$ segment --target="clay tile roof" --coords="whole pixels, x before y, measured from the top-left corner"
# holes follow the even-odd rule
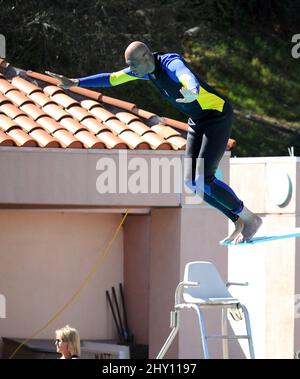
[[[60,144],[58,140],[42,129],[34,129],[30,134],[38,143],[40,147],[56,148],[60,147]]]
[[[3,114],[0,114],[0,129],[7,132],[11,130],[11,129],[16,127],[17,123],[13,120],[7,116]]]
[[[73,87],[69,90],[72,92],[79,95],[92,99],[96,100],[100,100],[102,96],[102,94],[98,92],[93,91],[86,88],[74,87]]]
[[[35,140],[22,130],[20,129],[12,129],[7,133],[14,141],[17,145],[17,146],[28,147],[34,147],[38,146],[38,144]]]
[[[93,118],[86,118],[80,122],[80,123],[94,134],[96,135],[97,134],[101,131],[105,130],[109,131],[110,129],[106,126],[99,120],[97,120]]]
[[[154,132],[148,132],[150,133],[146,133],[140,138],[142,138],[147,142],[150,144],[153,149],[170,150],[172,149],[171,144],[165,140],[160,136]]]
[[[85,130],[82,130],[77,133],[76,132],[76,137],[83,143],[85,147],[92,148],[105,148],[105,144],[102,142],[95,136],[89,132]]]
[[[112,105],[119,108],[130,111],[132,111],[132,109],[136,108],[136,105],[132,103],[110,97],[102,95],[101,97],[101,101],[106,104]]]
[[[144,122],[138,121],[133,121],[128,125],[130,129],[139,135],[141,135],[141,136],[146,133],[152,130],[151,129],[151,128],[143,123]]]
[[[74,105],[76,106],[71,106],[68,110],[67,108],[67,112],[80,122],[89,117],[92,117],[92,115],[86,110],[80,106]]]
[[[83,130],[88,130],[82,124],[70,117],[66,117],[68,118],[63,118],[60,122],[61,126],[69,131],[73,134],[76,134],[78,131]]]
[[[125,142],[120,139],[120,138],[116,136],[112,133],[110,132],[104,131],[97,134],[97,138],[104,143],[107,148],[112,149],[127,149],[128,147]]]
[[[174,129],[168,126],[163,125],[159,124],[152,126],[151,129],[158,134],[160,134],[163,138],[168,139],[169,137],[176,136],[180,136],[180,133]]]
[[[42,117],[37,120],[36,123],[43,127],[43,129],[44,129],[50,133],[53,133],[60,129],[63,129],[63,126],[59,123],[50,117],[46,116],[48,117]]]
[[[12,90],[7,93],[6,92],[6,97],[18,106],[21,106],[27,103],[29,103],[33,104],[33,101],[30,99],[25,95],[19,91],[14,89],[15,90]]]
[[[149,143],[144,141],[143,139],[132,131],[130,130],[126,130],[119,135],[119,138],[126,142],[130,149],[149,149],[151,148]]]
[[[0,105],[0,111],[12,119],[12,120],[21,115],[25,115],[25,113],[17,107],[14,105],[10,103],[5,103]],[[27,103],[25,106],[28,105]],[[31,103],[30,105],[32,105]]]
[[[44,91],[47,95],[52,96],[56,94],[61,93],[63,94],[64,93],[63,89],[59,88],[61,87],[55,86],[46,86],[44,89]]]
[[[161,117],[151,112],[138,108],[135,104],[111,97],[86,88],[73,87],[68,90],[60,89],[58,80],[45,74],[17,69],[1,58],[0,63],[0,146],[20,146],[41,147],[109,149],[184,150],[186,145],[186,134],[188,127],[186,123],[169,118]],[[6,77],[7,71],[14,72],[22,72],[21,76]],[[228,149],[235,145],[235,140],[228,140]]]
[[[62,147],[67,148],[81,148],[84,146],[83,145],[73,134],[68,131],[63,129],[58,129],[60,130],[57,130],[52,133],[55,138],[56,136],[57,140],[59,140]]]
[[[14,120],[16,124],[22,128],[25,131],[29,133],[35,129],[39,128],[40,130],[41,126],[39,124],[30,118],[26,116],[19,116]]]
[[[26,95],[30,95],[34,93],[35,92],[42,92],[42,90],[40,88],[33,84],[25,80],[20,77],[14,77],[11,82],[13,86],[25,93]]]
[[[167,141],[172,144],[173,149],[184,150],[186,146],[186,141],[183,137],[179,136],[173,136],[167,139]]]
[[[11,101],[5,96],[0,93],[0,105],[1,105],[5,103],[11,103]]]
[[[7,92],[11,90],[15,90],[15,87],[3,77],[0,77],[0,93],[6,94]]]
[[[140,119],[135,115],[131,113],[127,112],[117,112],[116,115],[119,119],[120,120],[126,124],[129,124],[134,121],[140,121]]]
[[[141,109],[140,109],[136,107],[132,109],[132,113],[136,114],[136,115],[145,119],[149,119],[158,115],[155,114]]]
[[[118,135],[126,130],[129,130],[128,126],[123,123],[120,121],[116,119],[109,119],[108,121],[104,122],[104,125],[107,125],[114,133]]]
[[[115,115],[111,112],[103,108],[95,107],[90,110],[90,113],[99,119],[104,122],[109,120],[110,119],[116,119]]]
[[[12,138],[2,131],[0,129],[0,146],[14,146],[15,144]]]
[[[20,105],[20,110],[22,110],[23,111],[35,121],[41,117],[46,116],[46,113],[39,107],[33,104],[27,103],[21,106]],[[46,106],[50,106],[52,105],[48,105]]]
[[[42,107],[43,107],[48,104],[56,104],[51,98],[42,92],[34,92],[31,94],[27,96],[37,104]]]
[[[82,101],[81,102],[81,106],[86,109],[89,110],[90,110],[95,107],[102,107],[102,105],[98,102],[94,100],[84,100]]]
[[[50,97],[57,103],[67,109],[68,108],[74,105],[79,105],[79,103],[75,100],[69,96],[63,93],[56,93]]]
[[[43,107],[44,112],[42,113],[45,113],[54,119],[54,120],[59,121],[63,119],[65,117],[69,117],[70,115],[61,107],[55,104],[51,103],[47,104]]]

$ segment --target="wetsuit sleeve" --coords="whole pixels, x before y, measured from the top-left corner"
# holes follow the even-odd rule
[[[197,89],[198,94],[199,92],[200,84],[195,76],[184,63],[180,58],[175,58],[177,59],[173,59],[167,64],[167,68],[172,79],[176,81],[181,83],[184,87],[190,90],[195,89]]]
[[[148,80],[148,74],[144,75],[143,77],[139,77],[132,72],[129,67],[116,72],[108,73],[101,73],[81,78],[78,78],[79,82],[79,87],[108,87],[115,86],[131,81],[135,80],[140,79]]]

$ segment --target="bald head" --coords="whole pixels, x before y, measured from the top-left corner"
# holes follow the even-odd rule
[[[145,54],[151,54],[151,53],[147,45],[139,41],[134,41],[126,48],[125,53],[125,60],[129,59],[143,56]]]
[[[133,73],[139,76],[144,76],[145,74],[153,72],[155,68],[154,59],[152,53],[146,44],[139,41],[134,41],[127,47],[124,54],[126,63],[128,64],[130,68]]]

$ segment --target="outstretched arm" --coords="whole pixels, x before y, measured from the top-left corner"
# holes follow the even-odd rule
[[[78,86],[79,82],[79,80],[78,79],[74,79],[68,78],[62,75],[50,72],[51,71],[45,71],[46,74],[59,80],[61,84],[57,85],[61,88],[67,89],[76,86]]]
[[[47,71],[45,72],[49,75],[58,79],[61,83],[59,87],[67,89],[73,86],[86,87],[109,87],[118,85],[134,80],[141,79],[148,80],[148,75],[141,77],[136,76],[128,67],[124,69],[116,72],[108,73],[101,73],[85,77],[73,79],[67,78],[62,75],[57,74]]]
[[[170,74],[174,81],[179,82],[183,85],[180,91],[183,96],[183,98],[176,99],[177,103],[178,102],[188,103],[196,100],[199,94],[200,88],[200,84],[195,76],[178,56],[177,58],[173,59],[167,63],[167,68]]]

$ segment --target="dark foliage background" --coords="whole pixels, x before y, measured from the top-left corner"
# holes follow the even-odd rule
[[[6,36],[7,50],[7,60],[17,67],[42,72],[47,69],[73,78],[106,71],[110,72],[125,67],[123,51],[132,40],[141,40],[148,44],[153,51],[180,52],[204,78],[228,95],[238,112],[232,136],[238,140],[237,155],[287,155],[287,147],[293,144],[300,154],[300,143],[297,129],[300,125],[299,87],[300,61],[291,57],[291,36],[300,32],[300,1],[258,0],[239,1],[235,0],[129,0],[125,1],[113,0],[108,1],[100,0],[7,1],[0,0],[0,33]],[[147,82],[138,81],[114,88],[98,90],[113,96],[137,103],[141,107],[159,114],[185,120],[183,116],[162,100]],[[247,117],[249,112],[264,119],[265,123]],[[296,132],[289,132],[288,127]]]

